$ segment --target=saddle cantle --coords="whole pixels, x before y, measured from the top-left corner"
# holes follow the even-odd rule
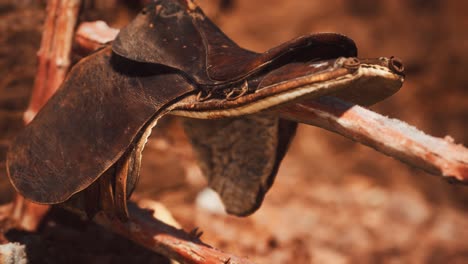
[[[209,86],[238,81],[273,64],[283,65],[293,61],[302,61],[323,60],[341,57],[357,57],[357,49],[355,43],[346,36],[333,33],[324,33],[300,37],[282,44],[263,53],[257,53],[241,48],[229,38],[215,25],[207,18],[199,7],[192,7],[184,0],[158,0],[148,6],[128,25],[122,29],[112,45],[113,52],[128,59],[140,62],[161,64],[174,68],[186,73],[205,89],[210,89]]]

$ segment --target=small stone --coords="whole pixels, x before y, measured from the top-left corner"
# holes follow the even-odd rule
[[[196,204],[197,208],[210,212],[210,213],[224,215],[226,214],[224,206],[218,194],[213,190],[207,187],[208,188],[206,188],[199,192],[196,198]]]

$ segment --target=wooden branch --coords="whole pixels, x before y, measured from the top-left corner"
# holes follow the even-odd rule
[[[81,0],[49,0],[47,6],[47,11],[41,43],[38,53],[38,68],[33,90],[29,105],[24,115],[24,119],[25,123],[29,123],[34,117],[39,110],[53,94],[63,81],[70,66],[70,53],[73,42],[74,30],[77,23],[78,14],[81,3]]]
[[[110,217],[104,213],[99,213],[95,216],[94,221],[103,226],[111,229],[116,233],[124,236],[142,246],[183,263],[228,263],[232,264],[237,263],[253,263],[246,259],[225,253],[206,244],[202,243],[195,232],[188,234],[182,230],[171,226],[160,221],[153,216],[153,211],[142,209],[133,203],[129,203],[129,212],[130,218],[127,222],[123,222],[115,218]]]
[[[64,80],[70,65],[70,55],[73,42],[74,30],[77,23],[81,0],[50,0],[47,5],[46,15],[40,48],[38,52],[38,67],[29,105],[23,116],[23,119],[26,125],[31,121],[43,105],[47,102]],[[49,206],[32,203],[24,199],[21,195],[17,194],[13,203],[10,220],[20,227],[26,230],[32,231],[36,229],[44,215],[48,212]]]
[[[80,24],[77,30],[75,35],[75,39],[76,45],[78,49],[77,52],[85,56],[92,52],[96,50],[104,44],[113,40],[116,36],[118,34],[119,30],[111,28],[103,21],[96,21],[94,22],[84,22]]]
[[[337,133],[376,150],[410,165],[424,170],[429,173],[449,178],[468,182],[468,151],[464,146],[455,144],[449,137],[443,139],[430,136],[399,120],[387,118],[364,108],[330,97],[325,97],[319,100],[289,105],[273,110],[281,117],[303,123],[320,127]],[[94,43],[94,47],[90,44],[80,44],[89,48],[88,53],[97,47],[95,43],[100,41],[95,34],[104,34],[109,37],[117,32],[113,30],[110,34],[102,32],[105,28],[101,25],[94,25],[89,22],[86,26],[88,31],[92,31],[94,35],[90,35],[84,31],[77,31],[81,38]],[[93,26],[97,29],[92,30]]]
[[[281,117],[316,126],[332,131],[365,145],[373,148],[378,151],[415,167],[422,169],[431,174],[443,176],[460,181],[468,181],[468,149],[461,145],[454,144],[453,140],[449,137],[443,139],[430,136],[399,120],[388,118],[356,105],[351,104],[332,97],[323,97],[316,100],[284,106],[276,111]]]

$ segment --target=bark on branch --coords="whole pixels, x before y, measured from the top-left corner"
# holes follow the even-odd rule
[[[23,116],[24,123],[27,124],[32,120],[40,109],[55,92],[64,80],[70,66],[70,57],[74,34],[81,2],[81,0],[50,0],[47,4],[46,16],[44,26],[40,47],[37,55],[38,59],[38,67],[34,85],[28,107]],[[17,193],[10,216],[10,220],[20,227],[27,230],[35,230],[41,219],[48,210],[48,206],[35,204],[25,200],[25,199]]]
[[[38,68],[29,106],[24,115],[24,119],[25,123],[29,123],[34,117],[39,110],[53,94],[63,81],[70,65],[70,53],[73,42],[73,37],[81,3],[81,0],[49,0],[47,6],[47,10],[40,48],[38,52]]]
[[[447,137],[443,139],[430,136],[400,120],[388,118],[369,110],[332,97],[324,97],[317,100],[285,106],[279,112],[279,116],[290,119],[295,119],[299,122],[320,127],[336,133],[370,147],[380,152],[432,174],[443,176],[460,181],[468,181],[468,149],[461,145],[455,144],[451,138]]]
[[[143,209],[133,203],[129,203],[129,212],[130,218],[127,222],[123,222],[115,218],[110,217],[104,213],[100,213],[95,216],[94,221],[99,224],[133,241],[142,246],[183,263],[227,263],[231,264],[238,263],[242,263],[247,264],[252,262],[244,258],[242,258],[223,252],[204,243],[198,238],[197,232],[193,232],[188,234],[182,230],[164,223],[155,218],[152,211]]]

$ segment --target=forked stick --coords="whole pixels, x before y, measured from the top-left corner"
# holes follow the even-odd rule
[[[337,133],[376,150],[410,165],[424,170],[432,174],[466,182],[468,181],[468,149],[461,145],[457,145],[449,137],[443,139],[430,136],[407,124],[402,121],[385,117],[367,109],[348,103],[332,97],[325,97],[318,100],[286,105],[272,111],[283,118],[323,128]],[[80,39],[79,44],[90,52],[103,44],[102,39],[109,43],[115,36],[118,31],[105,26],[100,22],[90,22],[79,26],[76,39]]]

